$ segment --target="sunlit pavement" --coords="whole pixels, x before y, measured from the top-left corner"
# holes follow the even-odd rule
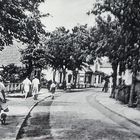
[[[96,100],[101,104],[113,111],[125,117],[130,120],[134,121],[134,123],[138,124],[140,127],[140,109],[136,108],[131,108],[124,104],[123,104],[120,102],[114,99],[108,97],[111,95],[108,93],[104,93],[99,91],[101,90],[97,90],[102,94],[100,94],[96,96]],[[96,93],[96,89],[94,89],[95,91]]]
[[[38,101],[44,98],[45,97],[50,95],[50,94],[47,89],[42,89],[40,92],[39,97],[38,95],[38,100],[36,101],[32,99],[34,98],[30,97],[26,99],[24,99],[24,97],[21,92],[19,97],[19,93],[18,95],[13,95],[13,97],[7,98],[8,101],[7,102],[9,110],[8,114],[7,112],[8,117],[7,118],[6,125],[0,125],[0,140],[13,140],[11,139],[15,140],[16,135],[19,128],[26,115],[27,115],[31,107]]]
[[[31,114],[28,120],[23,129],[23,133],[21,139],[25,140],[27,139],[31,140],[29,139],[35,140],[33,139],[46,140],[46,139],[53,140],[102,140],[100,139],[107,140],[114,140],[112,139],[119,140],[138,140],[139,138],[135,135],[130,132],[130,130],[122,126],[129,125],[131,126],[130,122],[124,118],[120,117],[120,118],[113,113],[108,110],[108,111],[102,107],[100,107],[100,100],[104,100],[103,99],[98,97],[99,96],[105,97],[103,95],[107,93],[101,93],[100,90],[98,91],[94,89],[87,89],[85,90],[78,91],[74,92],[68,92],[64,93],[59,96],[55,97],[55,99],[54,100],[48,99],[42,102],[35,107],[31,113]],[[113,104],[113,99],[109,99]],[[117,118],[117,119],[116,123],[114,120]],[[120,125],[121,123],[125,125]]]
[[[123,104],[120,102],[114,99],[108,97],[111,95],[108,93],[99,92],[102,93],[98,95],[98,94],[96,95],[95,100],[105,107],[105,109],[107,109],[111,111],[112,113],[116,113],[116,118],[114,119],[113,117],[113,120],[119,123],[119,124],[128,129],[132,132],[139,136],[140,136],[140,109],[138,108],[131,108],[124,104]],[[118,122],[118,118],[119,118],[123,119],[119,122]],[[125,123],[125,119],[127,120]],[[106,113],[107,112],[103,113],[106,114]]]

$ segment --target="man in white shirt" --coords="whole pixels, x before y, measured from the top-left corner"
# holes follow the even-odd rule
[[[25,95],[25,100],[27,97],[30,89],[31,83],[31,82],[28,78],[27,76],[26,78],[23,82],[23,87]]]
[[[5,87],[2,81],[2,78],[0,74],[0,109],[1,107],[1,103],[2,105],[4,101],[5,102],[6,101],[5,94]]]
[[[0,74],[0,118],[1,124],[5,124],[7,115],[6,112],[10,112],[9,111],[6,101],[5,92],[5,87],[2,81],[4,80],[2,78]]]
[[[37,100],[37,96],[39,91],[39,84],[40,84],[39,80],[35,75],[35,77],[32,81],[32,93],[34,100]]]

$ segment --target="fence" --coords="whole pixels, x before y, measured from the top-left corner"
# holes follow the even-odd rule
[[[21,92],[23,89],[22,83],[7,83],[5,84],[6,90],[6,92],[9,93],[17,92]]]

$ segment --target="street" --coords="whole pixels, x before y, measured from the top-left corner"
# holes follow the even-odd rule
[[[51,99],[47,99],[40,103],[33,109],[26,123],[22,129],[21,132],[20,139],[26,140],[27,139],[31,140],[29,139],[47,140],[45,139],[54,140],[109,140],[137,140],[139,139],[136,135],[132,134],[127,128],[122,125],[119,124],[123,123],[127,124],[127,120],[123,122],[122,121],[119,117],[116,123],[113,118],[114,115],[110,112],[106,113],[108,114],[103,113],[107,111],[102,108],[99,108],[98,103],[96,103],[94,99],[96,94],[102,94],[97,92],[93,91],[93,89],[88,89],[90,90],[85,90],[73,92],[69,92],[63,93],[56,95],[54,100],[52,101]],[[93,103],[90,102],[92,101]]]
[[[140,2],[136,0],[78,0],[74,1],[62,0],[8,0],[0,0],[0,93],[0,140],[55,140],[140,140]]]

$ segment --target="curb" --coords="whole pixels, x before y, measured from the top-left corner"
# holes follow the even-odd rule
[[[96,95],[95,98],[95,100],[101,105],[105,107],[103,108],[105,108],[112,112],[113,113],[117,114],[119,116],[124,118],[135,125],[139,127],[140,127],[140,123],[137,122],[126,117],[125,116],[118,113],[106,106],[100,102],[99,101],[98,99],[97,101],[97,97],[100,95]]]
[[[41,102],[50,97],[52,96],[50,95],[46,97],[45,97],[42,99],[41,99],[31,106],[28,112],[25,116],[21,122],[22,123],[19,123],[18,127],[17,125],[18,130],[16,132],[16,136],[15,140],[18,140],[19,138],[19,134],[21,133],[19,133],[24,124],[27,120],[27,119],[29,116],[34,107],[36,106]]]

